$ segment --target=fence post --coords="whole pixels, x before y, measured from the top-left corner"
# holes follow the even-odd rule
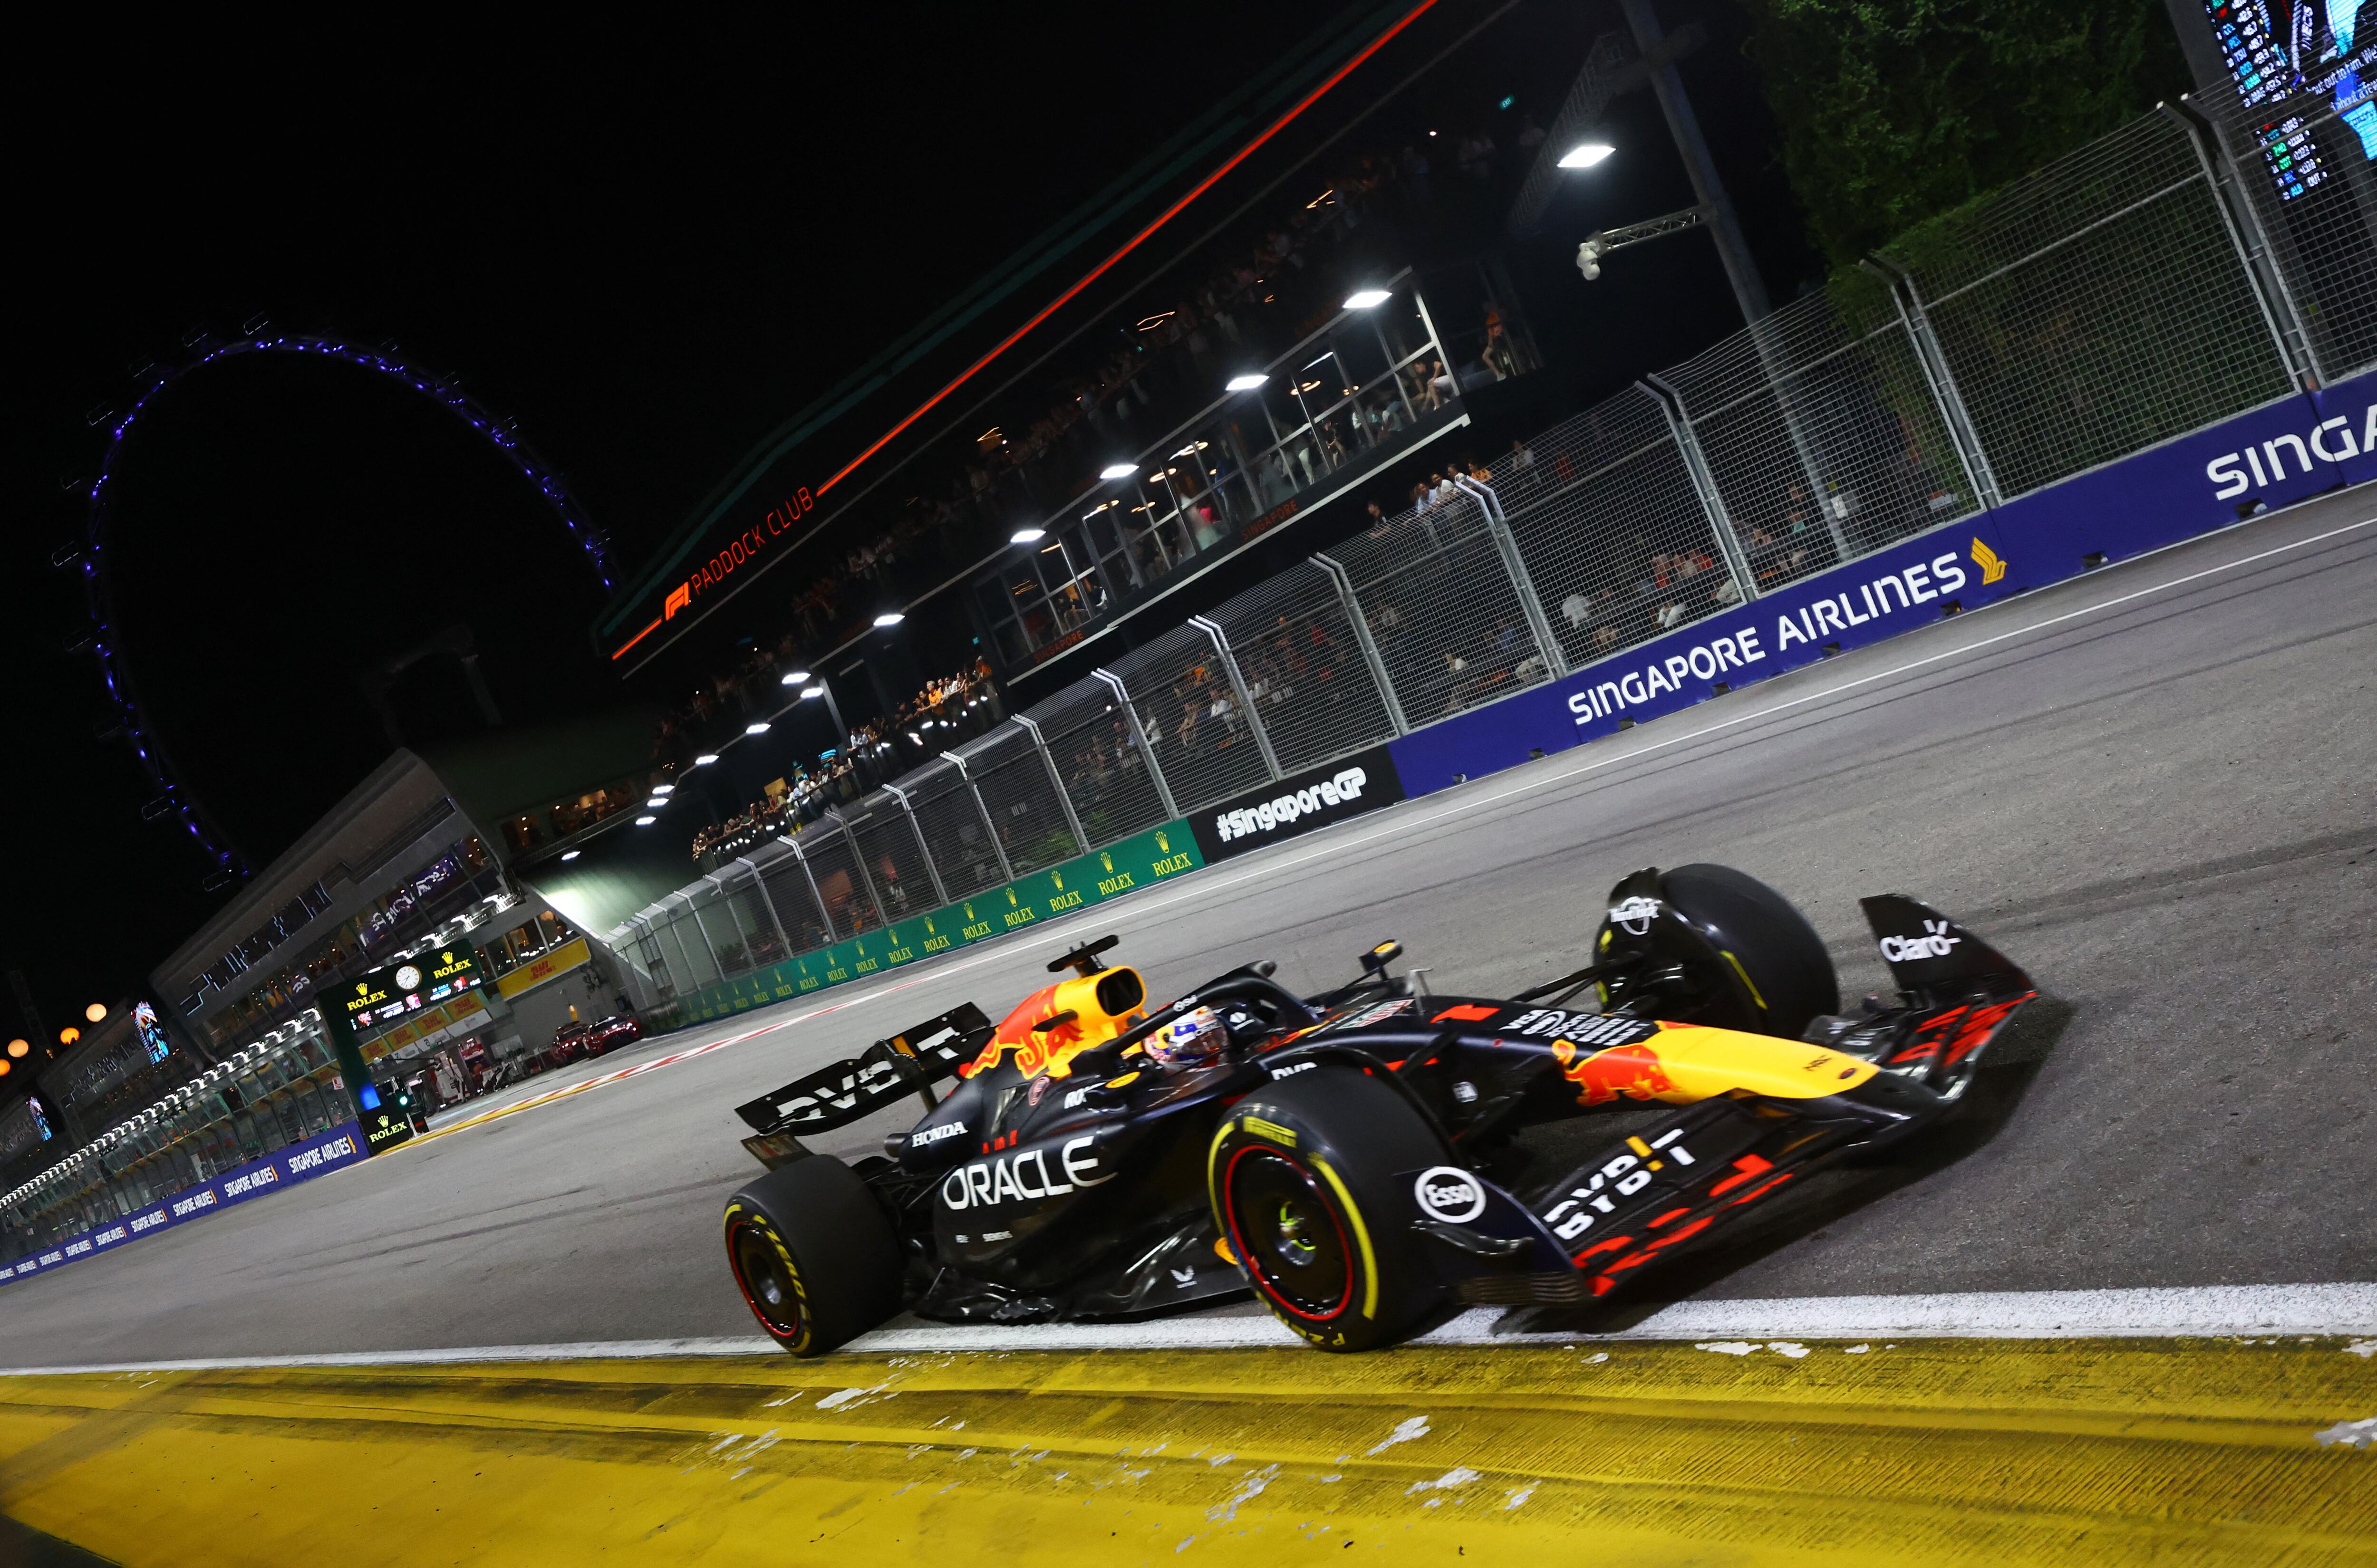
[[[963,758],[954,752],[945,752],[941,754],[956,766],[976,803],[990,841],[991,848],[1002,873],[1003,880],[1012,882],[1015,878],[1011,864],[1006,853],[997,827],[977,784],[973,778]]]
[[[747,928],[747,922],[736,911],[723,879],[726,873],[711,873],[702,879],[712,885],[716,893],[716,901],[724,905],[728,911],[730,924],[734,929],[747,964],[750,968],[758,967],[751,960],[750,945],[751,933]]]
[[[753,885],[775,930],[777,940],[787,956],[791,955],[792,945],[790,935],[783,926],[779,913],[775,908],[762,874],[756,862],[747,857],[737,857],[736,862],[745,866],[750,874]]]
[[[702,921],[698,904],[691,892],[685,894],[687,911],[703,940],[706,951],[711,957],[713,974],[718,981],[725,979],[723,966],[718,959],[714,943],[707,932],[706,925]],[[678,938],[680,948],[684,949],[680,928]]]
[[[1126,715],[1130,734],[1137,742],[1167,818],[1178,818],[1181,814],[1168,784],[1156,759],[1153,746],[1145,732],[1130,695],[1120,678],[1108,671],[1099,668],[1092,673],[1110,688]]]
[[[2244,197],[2222,171],[2233,173],[2233,166],[2208,122],[2184,93],[2176,103],[2167,101],[2156,105],[2186,132],[2206,179],[2209,191],[2288,377],[2301,390],[2316,390],[2321,380],[2301,316],[2281,270],[2272,265],[2268,244],[2250,198]]]
[[[890,924],[889,914],[866,864],[864,848],[856,838],[849,822],[837,808],[828,808],[823,814],[832,820],[842,832],[862,883],[878,912],[879,921],[886,926]]]
[[[1451,481],[1478,503],[1485,517],[1487,529],[1520,600],[1523,611],[1550,679],[1569,673],[1564,655],[1545,616],[1541,602],[1493,489],[1457,471]]]
[[[1190,616],[1188,624],[1206,633],[1227,676],[1236,698],[1239,711],[1245,718],[1271,778],[1275,781],[1283,778],[1284,774],[1270,739],[1256,712],[1253,699],[1234,654],[1219,624],[1204,615]]]
[[[1644,376],[1636,386],[1659,405],[1684,462],[1689,478],[1700,500],[1720,553],[1745,602],[1757,598],[1755,583],[1729,516],[1683,410],[1679,395],[1657,376]],[[1813,503],[1821,507],[1821,497]]]
[[[1412,731],[1344,565],[1326,554],[1318,552],[1309,558],[1329,576],[1338,596],[1366,664],[1377,686],[1395,735],[1402,738]]]
[[[1979,506],[1997,507],[2004,502],[1981,443],[1910,272],[1876,253],[1857,264],[1885,282],[1920,367]]]
[[[909,822],[939,904],[946,905],[950,901],[942,879],[907,794],[896,786],[887,784],[885,788],[899,802]]]
[[[1011,716],[1030,737],[1044,764],[1045,768],[1080,850],[1086,853],[1088,844],[1075,808],[1037,722],[1021,713]]]
[[[806,861],[805,853],[796,838],[787,835],[784,840],[790,848],[810,888],[829,945],[840,938],[830,909],[822,897],[821,891]]]

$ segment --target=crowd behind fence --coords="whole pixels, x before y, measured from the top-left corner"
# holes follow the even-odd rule
[[[2338,172],[2349,188],[2315,206],[2289,203],[2264,173],[2259,130],[2237,116],[2218,126],[2181,104],[2142,118],[1974,207],[1924,226],[1841,280],[1518,446],[1473,476],[1157,637],[884,789],[704,877],[610,933],[663,1012],[674,998],[974,894],[1595,662],[1791,582],[2302,388],[2330,383],[2377,362],[2377,212],[2367,167]]]

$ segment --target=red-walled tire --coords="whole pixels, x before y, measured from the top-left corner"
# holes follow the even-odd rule
[[[756,1318],[778,1345],[797,1358],[822,1355],[890,1318],[902,1307],[902,1260],[893,1228],[864,1180],[839,1159],[816,1155],[780,1168],[739,1189],[725,1207],[723,1229],[730,1268]]]
[[[1412,1203],[1394,1178],[1450,1161],[1439,1136],[1397,1092],[1356,1069],[1325,1066],[1256,1090],[1238,1102],[1217,1130],[1209,1151],[1208,1193],[1224,1238],[1260,1301],[1308,1343],[1332,1351],[1363,1350],[1393,1344],[1444,1302],[1444,1291],[1411,1229]]]

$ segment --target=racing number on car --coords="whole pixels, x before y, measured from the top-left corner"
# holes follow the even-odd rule
[[[1573,1241],[1592,1228],[1597,1216],[1615,1212],[1615,1198],[1633,1195],[1650,1183],[1654,1173],[1665,1168],[1667,1159],[1684,1167],[1697,1162],[1680,1140],[1683,1129],[1672,1129],[1646,1146],[1638,1139],[1630,1140],[1640,1152],[1618,1154],[1543,1215],[1544,1221],[1561,1241]],[[1666,1158],[1650,1158],[1656,1152]]]

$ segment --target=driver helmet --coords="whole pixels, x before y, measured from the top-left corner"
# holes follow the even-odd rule
[[[1145,1040],[1143,1050],[1158,1066],[1178,1069],[1204,1066],[1218,1059],[1226,1050],[1229,1036],[1225,1026],[1211,1007],[1199,1006],[1173,1020]]]

